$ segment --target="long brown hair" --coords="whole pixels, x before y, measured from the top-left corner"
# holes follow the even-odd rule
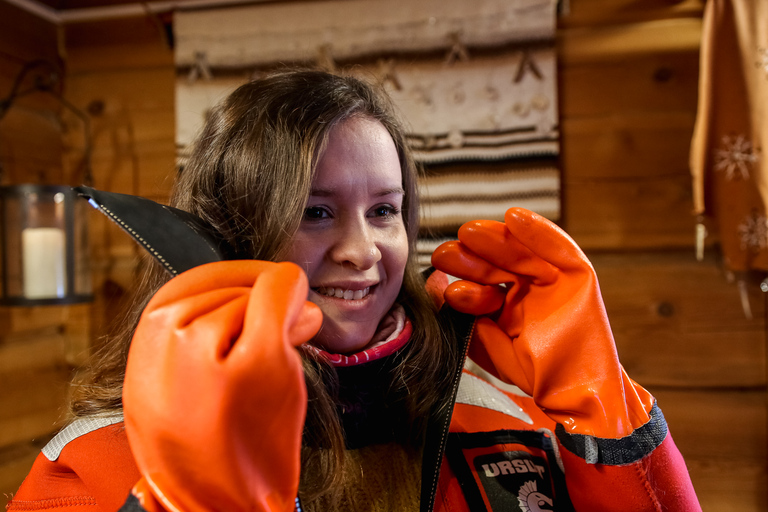
[[[437,321],[435,308],[428,296],[416,262],[415,246],[418,230],[417,169],[407,147],[403,129],[387,96],[359,79],[311,70],[294,70],[271,75],[239,87],[211,112],[188,162],[176,182],[171,204],[200,216],[216,228],[243,257],[279,261],[287,249],[303,215],[317,161],[334,126],[352,116],[365,116],[378,121],[390,132],[399,156],[405,193],[402,211],[411,251],[398,301],[405,309],[415,328],[402,362],[393,373],[391,386],[407,393],[406,404],[413,431],[410,442],[419,443],[429,408],[446,392],[448,373],[445,369],[455,358],[448,336]],[[343,484],[344,436],[334,399],[335,369],[309,349],[302,353],[309,400],[305,431],[305,446],[303,472],[314,474],[309,485],[302,477],[302,493],[311,499]],[[120,408],[123,377],[130,339],[141,311],[151,296],[168,278],[158,266],[150,263],[133,308],[123,323],[124,327],[97,356],[91,380],[77,388],[72,410],[77,417]]]

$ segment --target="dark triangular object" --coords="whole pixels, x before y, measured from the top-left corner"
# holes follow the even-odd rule
[[[90,204],[107,216],[133,238],[174,276],[191,268],[207,263],[235,258],[235,251],[226,243],[212,226],[193,214],[137,196],[102,191],[84,186],[73,189],[81,196],[87,198]]]

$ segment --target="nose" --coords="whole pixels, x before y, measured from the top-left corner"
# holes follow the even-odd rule
[[[366,270],[374,266],[382,257],[378,244],[376,229],[368,223],[365,218],[347,219],[338,229],[337,236],[330,253],[334,262],[344,265],[351,265],[354,269]]]

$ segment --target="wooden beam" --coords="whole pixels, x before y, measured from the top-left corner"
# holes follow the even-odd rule
[[[705,0],[581,0],[567,2],[568,9],[558,20],[558,25],[560,29],[582,26],[589,26],[612,25],[673,18],[701,18],[703,12]]]
[[[558,53],[562,60],[569,63],[612,60],[619,61],[643,54],[655,54],[689,52],[696,52],[700,46],[702,25],[700,18],[682,18],[678,19],[668,19],[604,26],[591,26],[563,29],[558,31]]]

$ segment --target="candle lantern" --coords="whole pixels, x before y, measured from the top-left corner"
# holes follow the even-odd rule
[[[2,286],[0,304],[10,306],[24,306],[79,303],[92,300],[87,223],[87,202],[78,196],[70,187],[54,185],[16,185],[0,187],[0,267]]]
[[[92,300],[92,290],[87,225],[88,205],[70,186],[45,184],[0,185],[0,306],[27,306],[80,303]],[[0,121],[20,97],[34,93],[46,93],[81,120],[84,134],[84,147],[82,163],[82,183],[90,185],[92,181],[90,161],[91,157],[91,136],[88,116],[62,97],[62,70],[53,63],[43,60],[35,60],[24,65],[15,79],[10,93],[6,98],[0,99]],[[3,168],[0,162],[0,182]],[[32,72],[32,78],[25,79]]]

